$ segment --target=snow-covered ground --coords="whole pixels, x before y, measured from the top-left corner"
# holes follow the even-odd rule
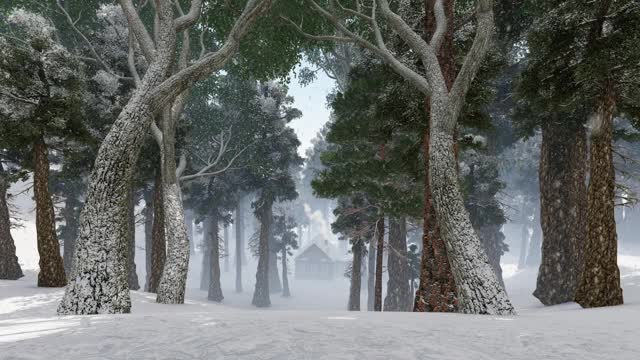
[[[61,289],[35,288],[35,272],[30,272],[20,281],[0,281],[0,359],[208,359],[510,359],[551,359],[640,360],[640,257],[620,256],[623,278],[626,304],[618,307],[584,310],[573,304],[543,308],[530,294],[536,277],[533,271],[514,272],[505,264],[506,283],[510,294],[518,309],[518,315],[513,317],[474,316],[457,314],[377,313],[343,311],[347,287],[346,281],[328,282],[310,282],[292,281],[293,298],[287,299],[272,295],[273,308],[258,310],[250,306],[251,287],[242,294],[234,294],[228,285],[224,289],[226,298],[222,305],[206,301],[206,293],[192,288],[186,305],[159,305],[152,294],[132,291],[133,313],[126,315],[73,316],[55,316],[55,310],[62,293]],[[227,285],[232,284],[229,273],[222,280]],[[248,284],[253,281],[248,270],[245,278]]]

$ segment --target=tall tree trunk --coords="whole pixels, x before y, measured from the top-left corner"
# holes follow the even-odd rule
[[[187,235],[189,240],[190,246],[190,253],[192,256],[195,252],[194,230],[194,220],[193,211],[191,210],[185,210],[185,223],[187,231]]]
[[[375,295],[375,275],[376,253],[376,236],[373,236],[369,243],[368,253],[367,276],[367,311],[374,311]]]
[[[149,292],[150,279],[152,272],[152,263],[153,255],[152,257],[153,241],[153,214],[154,210],[153,203],[153,190],[145,189],[143,194],[145,203],[144,216],[145,220],[144,224],[145,242],[145,271],[146,269],[145,286],[144,291]]]
[[[149,292],[156,293],[160,280],[166,259],[166,244],[165,231],[162,180],[161,171],[158,170],[155,179],[153,197],[153,216],[152,235],[151,258],[151,271],[148,275],[147,279]]]
[[[287,250],[285,246],[282,251],[282,279],[283,285],[282,296],[285,297],[289,297],[291,296],[289,286],[288,278],[287,259]]]
[[[360,300],[361,280],[362,258],[362,254],[364,245],[362,239],[356,239],[352,247],[353,258],[351,274],[350,280],[350,287],[348,307],[348,311],[360,311]]]
[[[239,199],[236,205],[236,216],[234,225],[235,229],[236,242],[235,249],[235,289],[237,293],[241,293],[243,291],[242,282],[242,268],[243,258],[244,244],[243,237],[244,223],[244,219],[242,211],[242,199]]]
[[[533,229],[532,233],[526,260],[526,267],[531,267],[535,268],[540,266],[541,260],[542,233],[540,221],[539,216],[532,222]],[[540,213],[540,209],[538,209],[537,213]]]
[[[383,263],[384,241],[385,225],[383,215],[378,220],[376,226],[376,258],[375,281],[375,292],[374,311],[382,311],[382,283]]]
[[[175,148],[175,124],[172,118],[172,109],[168,106],[162,113],[163,124],[162,128],[163,134],[162,164],[164,216],[165,226],[165,234],[167,242],[167,257],[158,289],[156,302],[170,304],[180,304],[184,303],[190,251],[189,240],[185,224],[184,210],[182,202],[182,196],[177,172]]]
[[[60,234],[60,237],[63,241],[63,265],[67,276],[72,275],[73,263],[73,257],[75,241],[78,235],[78,226],[77,217],[79,213],[76,208],[78,201],[74,196],[68,196],[65,201],[65,205],[62,213],[65,223],[65,232]]]
[[[66,277],[64,269],[63,260],[60,254],[60,248],[56,233],[54,207],[48,187],[49,172],[48,149],[43,137],[41,135],[34,143],[33,148],[34,170],[34,183],[33,187],[36,205],[36,219],[37,245],[39,256],[39,262],[38,287],[63,287],[66,283]]]
[[[210,227],[209,231],[211,240],[210,247],[210,257],[211,261],[210,270],[211,274],[210,277],[210,281],[208,289],[208,299],[212,301],[221,302],[224,298],[221,288],[220,277],[220,252],[219,229],[219,222],[217,216],[212,216],[210,222]]]
[[[225,223],[224,228],[224,270],[225,272],[229,272],[229,259],[230,255],[229,238],[229,225]]]
[[[266,199],[262,205],[261,203],[260,216],[259,252],[258,259],[258,263],[256,275],[256,281],[252,304],[257,307],[266,307],[271,306],[269,294],[269,244],[271,235],[272,209],[272,202]]]
[[[420,276],[420,283],[415,294],[414,311],[419,312],[447,312],[456,311],[457,300],[455,283],[448,258],[446,245],[441,237],[433,202],[431,183],[429,177],[430,158],[429,154],[430,144],[430,124],[426,125],[423,138],[424,165],[425,169],[424,190],[424,200],[422,252]],[[456,72],[455,65],[453,40],[454,26],[454,0],[444,0],[443,4],[448,24],[447,29],[438,54],[438,58],[446,84],[450,90],[454,81]],[[436,22],[434,12],[435,0],[425,0],[425,39],[430,39],[436,28]],[[431,118],[430,98],[425,98],[425,108],[426,120]]]
[[[136,270],[135,257],[136,250],[135,233],[135,196],[132,185],[129,191],[128,202],[128,239],[128,283],[130,290],[138,290],[140,287]]]
[[[407,307],[410,298],[409,287],[408,261],[406,237],[406,226],[404,218],[389,218],[389,241],[387,251],[387,264],[388,282],[386,296],[384,302],[384,311],[410,311]]]
[[[612,155],[613,117],[616,105],[611,82],[605,84],[605,92],[600,100],[591,136],[590,163],[590,173],[588,191],[588,206],[587,239],[584,254],[585,261],[580,282],[574,300],[583,307],[596,307],[618,305],[623,304],[623,294],[620,285],[620,275],[617,263],[617,239],[614,202],[615,192],[615,172]]]
[[[538,274],[536,289],[533,294],[545,305],[552,305],[573,301],[581,272],[583,261],[583,248],[585,240],[586,218],[586,137],[584,128],[579,125],[568,127],[566,122],[554,121],[542,125],[542,140],[540,164],[539,169],[541,202],[540,206],[541,222],[543,237],[540,268]]]
[[[212,226],[212,220],[211,216],[206,216],[203,222],[203,231],[202,262],[201,266],[200,287],[201,290],[208,291],[211,280],[211,276],[212,272],[211,268],[212,260],[211,258],[212,250],[211,250],[213,242],[211,230]]]
[[[0,280],[15,280],[21,278],[23,274],[16,255],[16,249],[14,241],[10,232],[10,215],[7,202],[7,193],[9,185],[4,175],[4,170],[0,161]]]
[[[270,250],[269,255],[269,289],[271,293],[277,293],[282,291],[282,286],[280,278],[278,271],[277,260],[277,253]],[[271,243],[269,248],[273,248],[273,243]]]
[[[518,269],[524,269],[526,266],[526,260],[530,234],[529,233],[529,224],[528,213],[526,207],[526,201],[523,200],[520,211],[521,235],[520,253],[518,263]]]

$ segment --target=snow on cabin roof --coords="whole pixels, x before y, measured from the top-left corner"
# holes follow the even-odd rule
[[[317,260],[321,262],[333,262],[333,260],[329,257],[325,251],[315,244],[311,244],[298,255],[295,258],[296,261],[308,261]]]

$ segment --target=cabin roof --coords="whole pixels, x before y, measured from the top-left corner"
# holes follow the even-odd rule
[[[295,261],[301,261],[306,262],[310,261],[323,262],[333,262],[333,260],[327,255],[328,254],[315,244],[312,244],[306,248],[306,249],[296,256]]]

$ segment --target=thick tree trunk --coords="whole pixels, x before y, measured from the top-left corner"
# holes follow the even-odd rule
[[[153,202],[153,191],[145,190],[143,195],[145,204],[144,214],[145,220],[144,224],[145,242],[145,271],[146,269],[145,286],[144,291],[150,292],[150,287],[149,289],[150,281],[149,280],[151,276],[152,272],[152,263],[153,255],[152,257],[153,241],[153,215],[154,211]]]
[[[0,161],[0,280],[15,280],[23,277],[23,273],[19,264],[16,254],[16,249],[14,241],[10,232],[10,215],[7,202],[7,193],[9,185],[3,174],[2,164]]]
[[[234,224],[236,240],[235,251],[235,291],[240,294],[243,290],[242,283],[242,271],[243,257],[244,245],[243,236],[244,224],[244,220],[242,212],[242,199],[239,199],[236,205],[236,212],[235,224]]]
[[[269,294],[269,244],[271,235],[272,209],[272,202],[261,204],[260,217],[259,252],[258,259],[258,263],[256,275],[256,281],[252,304],[257,307],[266,307],[271,306]]]
[[[149,292],[156,293],[160,280],[166,259],[166,246],[163,197],[162,191],[162,181],[161,172],[158,170],[155,180],[153,196],[153,217],[152,232],[151,259],[151,272],[147,275],[148,289]]]
[[[212,250],[211,250],[213,241],[212,238],[212,234],[210,230],[212,227],[212,220],[210,216],[206,216],[203,222],[203,232],[202,261],[201,268],[200,285],[200,289],[204,291],[208,291],[211,280],[211,272],[212,274],[211,266],[212,262],[211,258]]]
[[[229,225],[225,223],[224,228],[224,270],[225,272],[229,272],[230,265],[229,262],[230,253],[229,240]]]
[[[445,243],[456,285],[460,310],[466,313],[477,314],[510,315],[516,313],[504,289],[497,278],[488,258],[483,245],[472,227],[469,216],[464,204],[458,181],[457,165],[455,159],[452,133],[454,129],[446,127],[451,121],[448,117],[451,111],[447,105],[448,100],[440,98],[432,100],[432,128],[430,142],[430,164],[429,173],[435,209],[442,237]]]
[[[34,183],[33,187],[36,206],[36,219],[37,245],[39,256],[39,262],[38,287],[61,287],[65,285],[67,281],[64,269],[63,260],[60,254],[60,248],[56,233],[54,207],[48,187],[49,171],[48,150],[44,139],[41,135],[35,142],[33,148],[34,170]]]
[[[407,306],[410,301],[411,294],[409,291],[408,257],[407,252],[405,218],[389,218],[389,242],[387,252],[387,262],[388,282],[386,296],[384,302],[384,311],[411,311]]]
[[[368,253],[367,276],[367,311],[374,311],[375,295],[375,275],[376,253],[376,236],[373,236],[369,242]]]
[[[210,282],[208,288],[208,299],[212,301],[221,302],[224,298],[221,288],[220,277],[220,256],[219,225],[218,216],[211,216],[209,232],[211,240],[210,247],[210,257],[211,261],[210,268]]]
[[[291,297],[288,279],[287,258],[287,251],[285,247],[282,251],[282,279],[283,285],[282,296],[285,297]]]
[[[277,260],[277,253],[270,250],[269,255],[269,289],[271,293],[278,293],[282,291],[282,286],[280,278],[278,271]],[[273,246],[270,244],[270,248]]]
[[[126,200],[129,186],[137,161],[140,148],[153,118],[151,104],[153,89],[166,78],[169,73],[173,58],[169,52],[161,51],[148,68],[142,82],[136,89],[127,104],[121,112],[100,147],[90,179],[87,193],[86,202],[81,214],[80,224],[80,235],[76,244],[74,271],[58,309],[59,314],[129,313],[131,304],[127,280],[127,221]],[[162,44],[172,50],[171,42],[175,42],[175,36],[171,36],[172,29],[161,29]]]
[[[375,292],[374,311],[382,311],[382,283],[383,263],[384,241],[385,225],[384,221],[384,217],[381,216],[378,220],[376,226],[376,258],[375,281]]]
[[[348,311],[360,311],[360,302],[361,280],[362,258],[362,254],[364,245],[362,239],[357,239],[352,246],[353,259],[352,266],[350,281],[350,287],[348,307]]]
[[[582,270],[586,223],[586,187],[585,183],[586,167],[586,137],[584,128],[580,125],[568,127],[566,122],[554,121],[543,125],[542,136],[541,156],[539,169],[541,202],[540,209],[543,238],[541,254],[541,259],[536,288],[533,295],[546,305],[553,305],[573,301]]]
[[[136,250],[135,233],[135,201],[133,187],[130,188],[128,199],[128,240],[128,283],[130,290],[138,290],[140,287],[136,270],[135,257]]]
[[[611,84],[605,87],[605,93],[600,101],[591,136],[590,163],[590,177],[588,191],[588,206],[587,239],[584,254],[584,265],[580,282],[574,300],[583,307],[596,307],[618,305],[623,304],[623,294],[620,284],[620,273],[617,264],[617,239],[614,202],[615,192],[615,172],[612,155],[613,117],[616,105]]]
[[[424,166],[427,171],[425,171],[424,187],[424,202],[422,252],[419,286],[415,294],[414,306],[413,310],[417,312],[449,312],[456,311],[457,301],[455,283],[449,261],[445,244],[441,236],[433,203],[431,184],[429,178],[430,124],[426,125],[423,137]],[[453,41],[454,21],[453,0],[444,0],[443,4],[448,24],[447,30],[438,54],[438,58],[446,84],[450,90],[455,78],[455,65]],[[436,28],[436,22],[434,12],[435,0],[425,0],[425,39],[430,39]],[[431,116],[430,98],[425,98],[425,108],[426,120]]]

